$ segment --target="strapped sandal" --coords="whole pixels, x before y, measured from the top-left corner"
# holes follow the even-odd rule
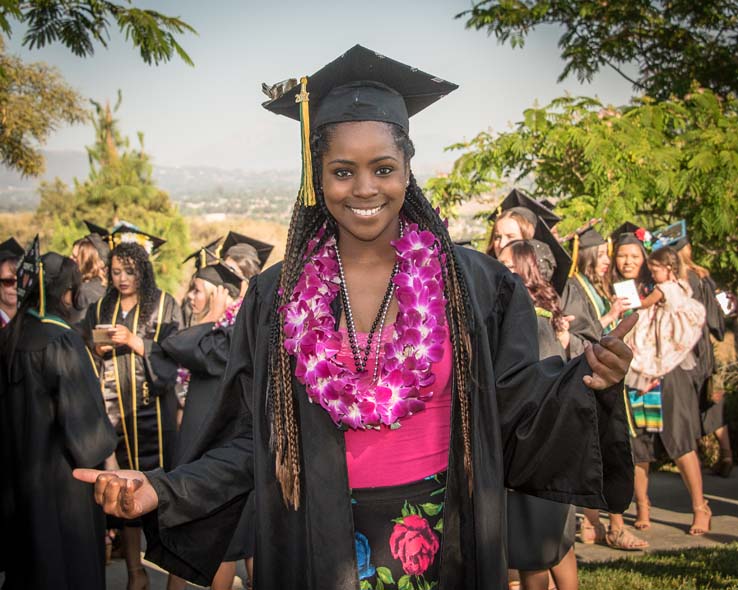
[[[605,526],[600,522],[593,524],[585,517],[581,522],[579,534],[580,542],[584,544],[605,544],[606,530]]]
[[[688,534],[692,536],[701,536],[705,534],[710,531],[711,526],[711,522],[712,512],[708,505],[708,501],[706,499],[701,506],[693,507],[694,516],[693,520],[693,524],[689,528]],[[708,515],[707,528],[697,527],[695,523],[698,511]]]
[[[649,500],[642,502],[636,502],[637,512],[635,521],[633,525],[636,530],[643,531],[651,528],[650,515],[650,508],[651,504]]]
[[[628,532],[623,528],[615,529],[609,528],[606,534],[605,539],[607,546],[614,549],[626,551],[639,551],[649,547],[649,543],[646,541]]]

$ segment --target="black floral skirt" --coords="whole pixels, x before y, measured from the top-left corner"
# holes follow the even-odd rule
[[[446,486],[446,473],[443,472],[416,482],[399,486],[357,489],[352,490],[352,501],[357,559],[361,590],[427,590],[438,588],[441,542],[443,531],[443,504]]]

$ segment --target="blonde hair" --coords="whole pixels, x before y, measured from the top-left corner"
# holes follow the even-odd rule
[[[688,245],[680,249],[677,252],[682,268],[683,279],[687,279],[687,271],[691,270],[697,274],[700,279],[708,278],[711,275],[708,269],[697,264],[693,260],[691,254],[691,245],[687,244]]]
[[[78,247],[77,256],[77,262],[82,278],[82,282],[87,282],[95,278],[99,278],[102,282],[103,286],[107,286],[107,279],[106,262],[103,261],[97,249],[89,239],[84,238],[74,243]]]
[[[216,286],[206,280],[201,279],[204,289],[206,297],[206,305],[200,313],[196,313],[193,309],[191,325],[195,325],[201,323],[202,319],[210,312],[210,302],[212,297],[216,290]],[[192,288],[194,289],[196,277],[193,274],[192,281]]]

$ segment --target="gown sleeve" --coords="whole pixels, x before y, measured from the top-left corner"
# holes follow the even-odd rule
[[[586,342],[598,342],[604,333],[598,317],[591,304],[583,294],[581,288],[574,280],[569,279],[562,295],[562,308],[564,315],[570,315],[575,317],[570,323],[569,358],[573,358],[584,353]]]
[[[73,460],[74,466],[93,468],[99,466],[115,449],[117,438],[104,409],[101,389],[91,357],[82,340],[76,333],[70,331],[49,345],[45,352],[45,364],[53,387],[58,393],[57,402],[57,420],[66,448]]]
[[[204,452],[200,459],[180,466],[168,473],[158,470],[146,473],[160,500],[158,510],[144,517],[144,526],[147,539],[147,558],[179,576],[202,585],[209,585],[232,537],[254,482],[252,415],[253,356],[255,343],[256,321],[257,282],[253,281],[234,325],[232,347],[237,353],[230,356],[224,378],[202,432],[194,444]],[[195,543],[191,539],[207,539],[207,543]],[[223,441],[224,430],[233,433]],[[191,541],[178,545],[178,539]]]
[[[162,316],[162,322],[159,332],[158,339],[150,338],[143,338],[144,346],[144,353],[143,358],[147,379],[156,395],[160,395],[176,383],[178,365],[163,350],[160,343],[179,330],[182,325],[182,315],[181,308],[170,295],[166,295],[164,308]]]
[[[525,288],[520,279],[509,274],[502,278],[494,317],[495,325],[490,327],[496,394],[500,416],[506,486],[523,492],[552,500],[621,512],[630,504],[633,487],[633,470],[622,381],[606,390],[595,392],[585,386],[582,379],[592,372],[583,355],[565,364],[560,358],[551,358],[538,362],[538,351],[536,317]]]
[[[709,276],[702,279],[702,296],[701,301],[705,307],[706,311],[706,322],[710,332],[713,337],[722,342],[725,334],[725,318],[716,297],[716,286],[713,280]]]
[[[216,377],[223,375],[229,357],[231,328],[219,327],[213,330],[214,322],[210,322],[203,324],[199,324],[174,333],[164,340],[161,345],[164,352],[178,364],[185,367],[191,371]]]

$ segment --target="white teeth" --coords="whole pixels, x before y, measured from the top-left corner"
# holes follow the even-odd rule
[[[360,216],[364,216],[368,217],[374,215],[379,212],[382,208],[382,206],[380,206],[370,209],[360,209],[349,207],[352,212]]]

